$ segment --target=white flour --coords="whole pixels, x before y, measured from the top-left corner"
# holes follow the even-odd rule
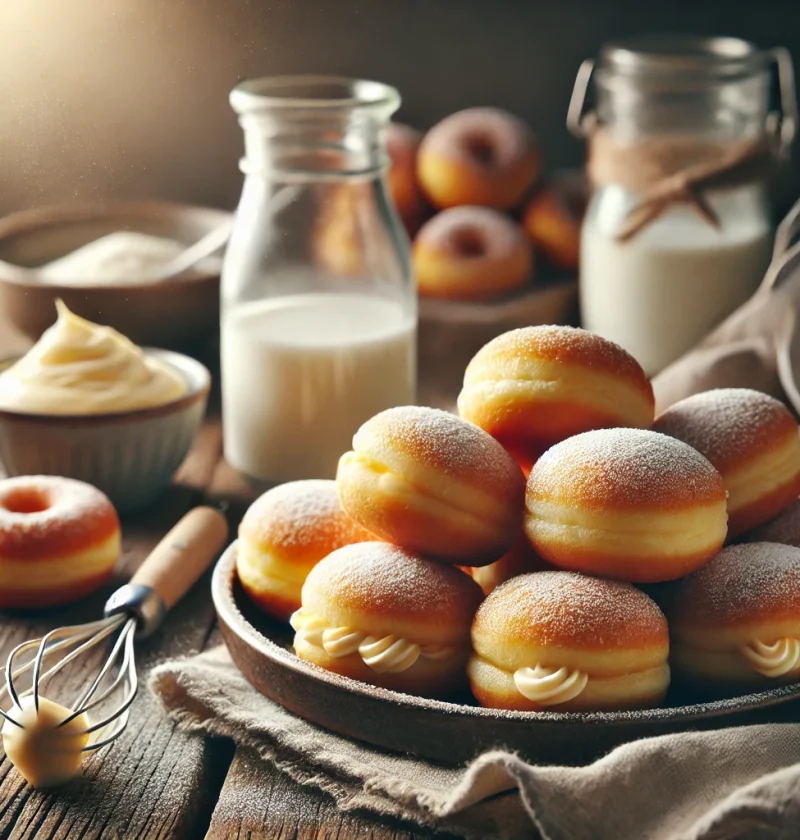
[[[187,244],[171,239],[136,232],[120,231],[99,238],[58,259],[39,268],[39,274],[43,282],[76,286],[87,286],[109,283],[117,285],[137,284],[151,280],[188,247]],[[198,263],[194,270],[212,272],[220,268],[220,259],[208,258]]]

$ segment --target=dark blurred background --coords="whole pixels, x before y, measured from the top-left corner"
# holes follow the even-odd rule
[[[241,181],[237,168],[242,138],[226,97],[239,79],[256,75],[308,72],[348,74],[375,78],[397,85],[405,99],[399,118],[424,129],[449,112],[471,105],[499,105],[529,120],[542,141],[549,169],[579,163],[584,149],[563,127],[575,71],[582,59],[595,54],[600,44],[619,35],[663,31],[743,36],[765,47],[786,45],[800,64],[800,3],[796,0],[710,2],[706,0],[607,0],[229,0],[0,0],[0,213],[40,204],[91,198],[168,198],[231,207],[238,197]]]

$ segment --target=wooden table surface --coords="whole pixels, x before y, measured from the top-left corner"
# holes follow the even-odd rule
[[[392,821],[340,813],[330,798],[314,789],[301,787],[228,742],[184,735],[163,717],[156,703],[142,687],[133,706],[128,728],[117,743],[86,760],[82,776],[56,792],[36,792],[21,779],[0,750],[0,840],[111,840],[133,838],[248,838],[252,840],[290,840],[297,838],[404,840],[433,836]],[[205,500],[230,500],[232,529],[248,500],[239,481],[222,459],[220,420],[210,417],[167,494],[152,510],[124,522],[123,555],[111,586],[74,607],[35,616],[0,615],[0,659],[17,643],[57,626],[96,619],[109,592],[127,578],[170,527],[192,506]],[[217,632],[207,575],[173,611],[158,634],[137,650],[140,675],[168,657],[195,653],[222,642]],[[0,319],[0,358],[25,345]]]

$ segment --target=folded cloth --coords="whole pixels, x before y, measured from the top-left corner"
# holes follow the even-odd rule
[[[719,840],[800,837],[800,724],[771,724],[657,737],[624,745],[587,767],[531,766],[512,752],[498,750],[477,757],[467,768],[445,768],[413,757],[386,753],[309,724],[258,693],[238,671],[224,647],[191,658],[165,663],[152,672],[150,685],[171,717],[185,730],[227,737],[251,749],[302,784],[315,786],[331,794],[342,809],[363,809],[471,838],[510,840],[539,836],[545,840]]]
[[[799,201],[778,228],[772,263],[761,285],[753,297],[735,311],[695,347],[656,376],[653,381],[658,414],[679,400],[699,392],[720,387],[748,387],[768,393],[784,401],[800,416],[800,391],[796,382],[800,377],[800,333],[797,316],[800,311],[800,244],[792,245],[800,220]]]

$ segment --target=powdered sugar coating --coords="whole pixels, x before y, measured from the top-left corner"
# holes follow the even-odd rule
[[[681,509],[697,505],[725,502],[725,489],[719,473],[704,456],[682,441],[648,430],[618,428],[586,432],[566,440],[549,449],[538,461],[531,471],[527,487],[527,501],[543,500],[565,505],[577,505],[594,509],[618,509],[625,510],[648,509]]]
[[[499,172],[517,166],[534,153],[534,137],[528,126],[516,116],[497,108],[473,107],[451,114],[434,126],[425,136],[420,147],[419,154],[441,154],[458,161],[468,167],[488,173]],[[474,154],[473,144],[477,143],[491,147],[491,157],[484,161]]]
[[[513,578],[495,589],[479,608],[473,626],[473,636],[488,635],[508,639],[509,643],[522,642],[545,646],[581,647],[611,649],[640,648],[654,644],[668,645],[668,631],[665,617],[653,600],[629,583],[591,577],[571,572],[542,571]]]
[[[747,542],[771,542],[800,548],[800,498],[792,504],[773,520],[752,530],[746,537]]]
[[[788,409],[778,400],[766,394],[754,390],[741,388],[713,389],[691,396],[672,405],[656,421],[653,429],[688,443],[704,455],[721,471],[738,467],[752,458],[786,443],[791,443],[798,433],[798,426]]]
[[[530,358],[540,358],[547,361],[573,365],[624,378],[629,384],[641,392],[653,406],[654,398],[651,385],[639,363],[619,345],[583,329],[565,326],[545,325],[520,328],[506,332],[486,344],[476,355],[467,367],[465,374],[465,384],[470,384],[472,377],[496,358],[505,361],[518,359],[522,362]]]
[[[356,434],[353,442],[355,452],[363,451],[391,466],[396,462],[398,452],[403,460],[403,466],[409,469],[416,463],[451,478],[480,487],[491,493],[499,493],[503,497],[521,498],[525,481],[517,463],[495,439],[478,427],[442,410],[417,406],[404,406],[385,410],[366,422]]]
[[[306,589],[313,590],[340,609],[385,616],[397,616],[408,622],[422,621],[428,624],[438,621],[468,628],[483,596],[479,587],[467,574],[455,568],[425,559],[410,551],[387,543],[364,542],[346,546],[330,554],[310,571],[303,592],[303,605],[307,603]]]
[[[352,542],[374,539],[372,535],[346,515],[340,506],[335,480],[310,479],[285,483],[267,491],[250,506],[242,520],[239,530],[240,537],[277,552],[312,553],[316,550],[321,551],[320,557],[339,547]]]
[[[775,543],[759,542],[728,546],[706,565],[676,584],[668,599],[670,620],[697,626],[715,626],[793,618],[800,624],[800,549]]]
[[[44,561],[91,547],[111,537],[120,527],[116,512],[110,500],[99,490],[90,484],[72,479],[53,476],[20,476],[0,481],[0,558]],[[21,494],[41,497],[43,509],[24,512],[16,510],[13,500]]]
[[[531,249],[523,230],[507,216],[491,208],[475,206],[459,206],[443,210],[425,223],[415,238],[415,248],[425,247],[446,253],[467,261],[507,259],[520,254],[524,255]],[[476,246],[477,254],[465,253],[461,244],[466,236]]]

